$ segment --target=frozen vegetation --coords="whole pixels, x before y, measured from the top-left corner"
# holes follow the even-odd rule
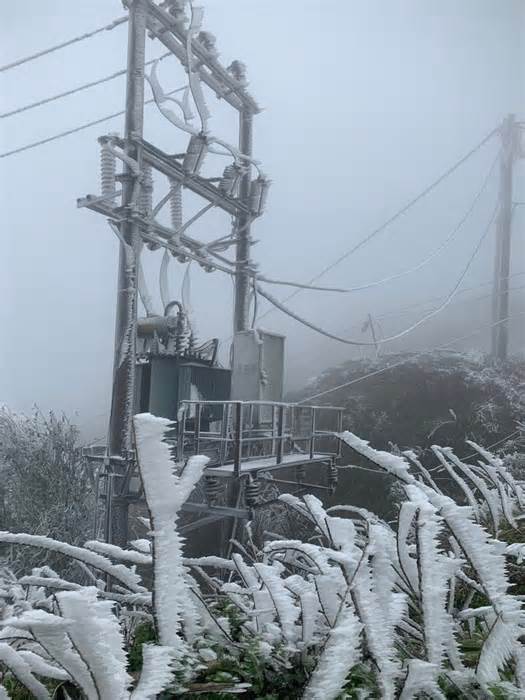
[[[396,522],[387,523],[365,509],[345,504],[326,509],[316,497],[282,495],[283,504],[311,526],[309,540],[269,538],[257,547],[249,528],[229,560],[214,556],[186,559],[177,526],[179,511],[206,469],[206,458],[194,457],[184,465],[173,463],[163,438],[168,422],[145,414],[135,417],[139,467],[149,510],[148,536],[130,543],[129,551],[93,540],[80,547],[37,535],[0,532],[0,544],[27,547],[46,554],[57,552],[79,563],[89,577],[87,585],[61,577],[46,564],[17,577],[4,568],[0,580],[0,698],[83,698],[105,700],[189,697],[303,698],[328,700],[338,698],[522,698],[525,694],[525,622],[522,611],[525,544],[520,524],[525,515],[525,493],[501,460],[473,442],[468,447],[476,456],[464,464],[450,448],[433,446],[433,454],[451,478],[437,482],[414,452],[380,452],[349,431],[339,436],[369,467],[395,477],[403,493]]]

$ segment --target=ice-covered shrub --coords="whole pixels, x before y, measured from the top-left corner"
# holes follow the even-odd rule
[[[399,481],[405,495],[395,528],[360,507],[344,505],[326,509],[316,497],[282,495],[282,502],[307,523],[314,535],[309,541],[270,539],[258,550],[249,534],[229,560],[213,556],[188,559],[183,557],[183,541],[177,530],[178,513],[205,469],[206,460],[197,456],[184,465],[174,465],[163,436],[168,421],[143,414],[135,419],[138,460],[150,514],[148,538],[130,543],[128,551],[95,540],[78,547],[37,536],[0,532],[0,542],[37,547],[79,560],[93,574],[92,586],[82,586],[62,579],[46,566],[17,579],[5,572],[0,575],[0,664],[7,684],[13,676],[36,698],[51,698],[50,683],[63,686],[70,695],[104,700],[154,698],[165,690],[171,698],[206,693],[209,698],[235,693],[254,698],[369,698],[524,697],[525,691],[525,649],[520,639],[525,631],[520,599],[509,587],[508,565],[521,568],[525,545],[520,539],[520,523],[525,514],[525,493],[500,460],[473,443],[469,446],[479,457],[465,465],[450,449],[435,446],[433,451],[465,499],[459,502],[443,491],[414,453],[394,454],[376,450],[350,432],[340,436],[351,449]],[[127,659],[144,627],[153,641],[143,645],[141,675],[131,674]],[[135,566],[152,564],[153,590],[145,589]]]

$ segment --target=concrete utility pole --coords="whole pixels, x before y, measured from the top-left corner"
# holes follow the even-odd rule
[[[501,134],[500,179],[500,204],[497,222],[497,231],[493,293],[493,319],[494,325],[492,333],[492,357],[499,360],[506,360],[508,353],[508,321],[504,320],[509,316],[509,284],[511,252],[513,178],[513,167],[516,154],[516,134],[515,115],[509,114],[502,123]]]
[[[236,255],[237,269],[235,279],[234,332],[248,330],[249,324],[250,276],[246,273],[250,255],[250,214],[242,212],[236,216],[235,223],[238,239],[236,247]],[[248,156],[252,156],[252,136],[253,114],[243,109],[239,114],[239,151]],[[251,172],[250,166],[246,163],[246,171],[241,179],[239,197],[240,201],[248,205],[250,192]]]
[[[107,535],[109,541],[122,547],[127,546],[128,534],[128,506],[125,479],[132,457],[133,440],[132,431],[136,354],[137,290],[137,270],[136,265],[141,242],[136,214],[136,207],[140,197],[141,184],[139,175],[125,162],[122,180],[122,208],[125,218],[120,227],[121,241],[120,245],[115,336],[115,347],[113,377],[113,392],[110,418],[108,451],[111,470],[115,476],[111,477],[113,496],[111,500],[110,530]],[[140,163],[140,157],[132,137],[142,137],[143,129],[145,41],[146,35],[146,11],[143,0],[134,0],[129,9],[127,76],[125,126],[125,154]]]

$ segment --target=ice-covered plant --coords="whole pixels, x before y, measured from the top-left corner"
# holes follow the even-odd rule
[[[17,579],[6,571],[0,572],[0,668],[15,677],[35,698],[50,698],[49,680],[96,700],[155,698],[161,693],[245,693],[252,697],[299,697],[327,700],[342,697],[413,698],[476,697],[475,687],[487,697],[522,697],[525,692],[525,652],[520,638],[525,632],[520,598],[509,589],[508,563],[520,568],[525,548],[518,535],[525,504],[523,490],[499,459],[472,443],[477,463],[465,463],[446,447],[433,450],[462,496],[459,502],[447,494],[413,453],[395,454],[377,451],[349,432],[339,435],[353,450],[381,470],[396,477],[405,493],[395,528],[358,506],[343,505],[326,509],[316,497],[281,495],[282,504],[308,525],[303,531],[314,534],[309,540],[268,538],[261,550],[255,546],[248,525],[246,539],[227,560],[213,555],[190,560],[183,555],[183,540],[177,530],[179,512],[205,469],[206,459],[197,456],[184,465],[174,464],[163,438],[168,422],[148,415],[135,417],[137,456],[149,513],[149,537],[131,543],[127,550],[93,540],[80,548],[40,536],[0,532],[0,542],[42,548],[78,560],[92,578],[88,587],[61,578],[47,566]],[[134,631],[146,625],[154,640],[142,645],[140,677],[130,676],[129,649],[135,650]],[[152,589],[147,590],[135,567],[152,566]],[[517,534],[511,544],[503,539],[508,530]]]

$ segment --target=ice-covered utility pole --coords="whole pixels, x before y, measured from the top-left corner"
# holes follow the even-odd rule
[[[132,423],[133,414],[138,407],[135,389],[138,359],[149,352],[167,355],[200,350],[206,352],[207,344],[195,348],[192,330],[187,327],[183,305],[169,294],[167,264],[172,257],[181,262],[194,261],[208,272],[224,268],[236,278],[234,325],[236,331],[247,329],[253,271],[250,261],[250,223],[263,213],[269,182],[252,157],[252,119],[261,110],[246,89],[247,84],[244,63],[235,60],[226,68],[220,63],[213,35],[201,29],[202,10],[186,0],[165,0],[161,5],[151,0],[122,0],[129,11],[129,19],[125,129],[123,137],[114,133],[101,136],[101,193],[80,198],[77,203],[105,216],[120,242],[112,398],[107,444],[104,448],[105,539],[124,547],[128,538],[128,507],[134,497],[133,486],[136,470]],[[184,152],[173,156],[143,138],[145,80],[150,86],[156,107],[172,125],[175,132],[190,138]],[[204,89],[235,109],[239,126],[238,143],[230,144],[213,133],[208,127],[209,115]],[[220,246],[190,236],[186,229],[210,208],[220,209],[233,218],[233,232],[218,239]],[[159,278],[163,308],[157,314],[141,270],[140,253],[165,247]],[[157,63],[172,54],[187,73],[187,83],[165,92],[157,71]],[[205,204],[197,215],[182,222],[182,192],[187,190],[203,199]],[[145,45],[147,38],[169,50],[155,62],[145,77]],[[208,156],[219,156],[217,163],[224,163],[223,157],[231,158],[220,176],[203,176],[201,167]],[[157,215],[168,201],[172,212],[171,225],[162,224]],[[219,253],[231,246],[236,248],[235,265]],[[146,309],[146,318],[137,319],[138,294]],[[180,309],[177,318],[170,312],[175,308]],[[170,187],[167,195],[164,189],[166,180]],[[258,170],[252,182],[252,169]]]
[[[126,546],[128,538],[128,508],[129,502],[126,498],[126,475],[132,455],[132,421],[134,409],[134,397],[136,354],[137,291],[137,265],[139,249],[141,243],[136,215],[136,210],[141,194],[141,179],[139,171],[125,161],[122,177],[122,206],[123,220],[119,227],[120,237],[116,317],[112,399],[109,428],[108,450],[113,474],[111,489],[113,493],[107,536],[108,540],[120,546]],[[146,12],[144,0],[135,0],[130,4],[129,13],[125,131],[125,155],[139,163],[138,147],[134,138],[143,136],[145,42],[146,34]]]
[[[514,161],[517,155],[518,131],[514,114],[509,114],[505,119],[501,128],[500,185],[500,201],[497,225],[492,309],[494,325],[492,335],[492,357],[499,360],[506,360],[508,353],[508,322],[504,320],[509,317],[509,283],[511,255],[513,176]]]
[[[241,212],[236,218],[235,225],[238,239],[236,247],[236,259],[237,265],[235,281],[234,328],[234,332],[246,331],[249,327],[250,276],[247,272],[250,255],[250,214]],[[252,156],[252,133],[253,117],[252,113],[244,109],[239,113],[239,148],[242,153]],[[245,172],[241,178],[239,196],[240,200],[248,204],[250,195],[251,169],[247,162]]]

